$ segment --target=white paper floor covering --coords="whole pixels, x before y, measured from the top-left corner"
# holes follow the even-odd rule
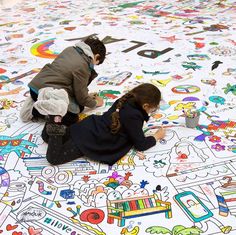
[[[7,235],[65,235],[120,235],[172,234],[177,235],[204,234],[236,234],[236,66],[236,2],[232,0],[206,1],[139,1],[135,2],[118,0],[95,0],[33,1],[25,0],[10,8],[2,8],[0,14],[0,234]],[[63,49],[92,34],[97,35],[106,45],[108,53],[105,62],[96,68],[99,74],[90,87],[91,92],[95,91],[105,98],[104,107],[86,111],[81,118],[92,113],[100,114],[109,108],[113,102],[125,92],[142,83],[147,82],[154,84],[161,90],[163,97],[160,109],[144,127],[146,134],[151,134],[158,125],[166,126],[167,136],[154,147],[143,153],[132,150],[120,161],[112,167],[82,159],[56,167],[50,166],[45,159],[47,145],[40,137],[44,122],[23,123],[19,118],[19,113],[24,101],[29,94],[27,84],[46,63],[50,63]],[[199,126],[192,129],[186,128],[183,112],[192,109],[199,109],[200,113]]]

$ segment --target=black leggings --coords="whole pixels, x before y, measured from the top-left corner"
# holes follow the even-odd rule
[[[69,126],[79,121],[79,119],[78,114],[73,113],[69,112],[67,112],[65,116],[62,119],[62,124],[68,126]],[[33,107],[32,114],[35,118],[44,118],[45,116],[41,114],[34,108]],[[30,94],[32,99],[36,102],[38,98],[38,95],[30,89]],[[80,106],[80,110],[82,111],[82,106]]]
[[[66,163],[76,159],[85,155],[77,148],[68,131],[68,129],[63,137],[62,135],[49,136],[47,153],[46,154],[46,158],[49,163],[53,165],[56,165]]]

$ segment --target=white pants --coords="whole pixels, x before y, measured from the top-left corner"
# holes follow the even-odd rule
[[[23,122],[27,122],[31,120],[33,118],[32,111],[33,108],[37,109],[38,112],[43,115],[59,115],[63,117],[67,112],[68,107],[69,103],[69,100],[67,92],[63,89],[55,89],[51,87],[46,87],[48,88],[43,88],[39,90],[38,100],[35,103],[31,97],[29,97],[26,99],[20,112],[20,117]]]

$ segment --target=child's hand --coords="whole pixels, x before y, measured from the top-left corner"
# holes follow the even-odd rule
[[[95,106],[99,107],[103,106],[103,104],[104,102],[102,97],[98,96],[96,96],[95,99],[97,103],[97,105]]]
[[[97,92],[91,92],[93,93],[89,93],[89,96],[93,98],[93,99],[97,99],[95,98],[99,95],[98,94]]]
[[[139,160],[142,160],[146,159],[146,155],[142,152],[138,151],[136,154],[139,158]]]
[[[156,132],[153,136],[155,137],[156,141],[157,141],[164,138],[166,133],[165,129],[162,127],[160,129],[156,131]]]

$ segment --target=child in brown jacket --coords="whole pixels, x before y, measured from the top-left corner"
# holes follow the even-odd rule
[[[103,99],[98,96],[93,96],[88,93],[88,86],[97,75],[96,71],[94,69],[94,65],[102,64],[105,58],[106,49],[103,43],[97,37],[88,37],[87,39],[63,50],[53,62],[45,65],[42,69],[32,80],[28,85],[30,89],[30,97],[27,98],[21,110],[20,115],[21,119],[25,122],[29,121],[34,117],[42,117],[50,115],[54,120],[68,126],[78,121],[78,114],[83,111],[84,107],[94,108],[94,107],[103,105]]]

